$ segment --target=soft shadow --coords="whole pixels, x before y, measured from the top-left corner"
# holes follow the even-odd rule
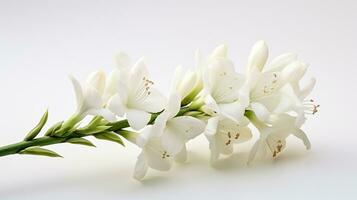
[[[300,162],[301,160],[308,159],[313,152],[311,151],[306,151],[305,149],[297,148],[290,148],[282,152],[278,157],[274,158],[268,155],[264,158],[260,159],[256,159],[253,163],[247,164],[249,152],[238,152],[231,155],[225,156],[227,155],[221,155],[220,159],[214,163],[210,163],[209,159],[206,158],[194,152],[190,152],[189,162],[184,163],[180,163],[178,167],[183,168],[197,166],[204,166],[211,165],[215,169],[219,171],[224,171],[239,170],[253,168],[259,168],[267,166],[271,166],[294,162]]]
[[[79,187],[82,185],[89,185],[100,182],[105,184],[107,186],[111,184],[115,187],[116,180],[117,182],[120,177],[130,178],[125,174],[120,172],[120,169],[116,168],[108,168],[99,173],[93,173],[87,172],[74,175],[68,175],[64,176],[52,177],[47,179],[35,180],[21,183],[17,185],[13,184],[6,186],[0,187],[0,199],[8,199],[11,197],[21,196],[41,193],[41,192],[45,191],[47,192],[57,190],[69,189],[75,187]]]
[[[143,186],[154,186],[162,184],[165,182],[169,181],[169,178],[164,176],[152,176],[148,177],[145,177],[145,179],[141,181],[140,181]]]
[[[210,162],[208,157],[190,151],[188,163],[177,163],[170,173],[156,172],[154,170],[150,170],[143,181],[135,183],[132,179],[131,175],[128,175],[129,171],[132,173],[131,169],[122,169],[115,167],[108,167],[99,172],[93,173],[88,172],[76,174],[75,176],[69,175],[62,177],[53,178],[53,177],[43,180],[36,180],[16,185],[14,184],[0,188],[0,199],[9,199],[9,197],[17,197],[21,191],[21,195],[28,194],[28,195],[41,193],[44,190],[48,191],[68,189],[81,186],[90,187],[99,183],[102,183],[103,187],[97,189],[100,191],[110,190],[135,191],[142,186],[146,188],[156,187],[165,184],[175,182],[175,177],[180,173],[172,173],[179,171],[188,171],[192,168],[195,170],[199,170],[205,168],[210,168]],[[224,156],[218,161],[212,165],[212,168],[221,173],[227,173],[236,172],[243,173],[247,171],[256,170],[263,167],[281,165],[288,163],[300,162],[309,160],[309,156],[313,156],[313,152],[303,150],[300,148],[289,148],[276,158],[268,157],[266,159],[257,161],[247,166],[248,152],[237,152],[230,156]],[[118,181],[123,182],[121,185],[127,184],[126,189],[118,185]]]

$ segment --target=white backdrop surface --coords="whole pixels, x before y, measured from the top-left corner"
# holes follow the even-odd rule
[[[299,141],[290,139],[288,148],[279,158],[247,167],[245,163],[250,144],[237,148],[234,155],[223,159],[214,167],[210,166],[208,144],[203,136],[189,144],[189,163],[176,165],[170,172],[163,173],[150,170],[146,179],[141,183],[131,178],[135,162],[139,149],[128,143],[126,148],[108,142],[96,141],[97,149],[73,145],[57,145],[50,148],[62,154],[64,159],[14,155],[0,158],[0,200],[31,199],[157,199],[315,199],[356,199],[357,173],[357,132],[355,128],[356,121],[357,83],[357,50],[356,1],[184,1],[90,1],[0,0],[0,104],[1,108],[0,123],[0,145],[19,141],[28,130],[32,128],[47,107],[50,111],[49,124],[64,119],[73,112],[75,105],[73,91],[67,76],[69,72],[82,79],[93,70],[101,68],[108,72],[114,67],[113,54],[124,49],[134,60],[144,55],[148,57],[152,76],[161,91],[167,92],[175,65],[192,66],[194,50],[199,47],[207,54],[217,45],[225,42],[229,47],[229,55],[235,63],[238,71],[243,71],[252,43],[263,38],[270,46],[270,56],[274,57],[284,52],[297,52],[302,60],[310,63],[309,75],[318,78],[317,86],[311,96],[322,105],[319,113],[309,119],[304,129],[312,141],[312,150],[307,152]]]

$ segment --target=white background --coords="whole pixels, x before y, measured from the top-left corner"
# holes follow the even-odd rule
[[[224,159],[214,167],[210,166],[208,144],[204,138],[198,138],[190,144],[189,163],[177,165],[167,174],[150,170],[146,179],[140,183],[131,178],[134,165],[139,149],[128,143],[126,148],[108,142],[94,141],[98,148],[91,148],[74,145],[57,145],[50,148],[64,155],[64,159],[17,155],[0,158],[0,200],[25,199],[193,199],[201,198],[210,199],[356,199],[357,174],[356,121],[357,25],[357,3],[352,1],[178,1],[36,1],[0,0],[0,109],[0,145],[17,142],[34,126],[46,108],[50,111],[49,124],[66,118],[74,111],[75,103],[73,92],[67,75],[71,73],[82,79],[93,70],[101,68],[108,72],[114,67],[113,55],[122,49],[136,59],[145,54],[149,59],[152,77],[163,92],[167,91],[175,65],[181,64],[188,68],[193,65],[193,52],[198,47],[208,54],[217,44],[226,43],[230,49],[229,56],[234,60],[238,71],[243,72],[251,46],[257,40],[264,39],[270,46],[271,57],[287,52],[297,52],[300,58],[310,64],[309,76],[315,76],[318,82],[312,97],[322,105],[319,114],[311,116],[304,128],[313,144],[311,151],[306,151],[300,141],[291,138],[287,149],[279,158],[247,167],[245,162],[251,143],[238,148],[234,155]]]

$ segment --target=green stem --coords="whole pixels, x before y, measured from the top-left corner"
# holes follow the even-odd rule
[[[28,141],[23,141],[16,143],[0,147],[0,157],[4,156],[18,153],[23,150],[29,147],[38,146],[48,146],[48,145],[64,143],[68,140],[72,138],[79,138],[89,136],[91,135],[71,134],[71,135],[64,137],[57,137],[45,136],[41,137]],[[123,129],[126,128],[130,127],[128,121],[126,120],[122,120],[120,121],[108,124],[110,127],[111,125],[110,131],[118,132]],[[201,105],[196,103],[190,106],[184,107],[181,108],[179,114],[178,112],[177,116],[181,116],[190,111],[193,111],[198,109]],[[150,121],[151,125],[155,120],[159,113],[155,113],[154,115],[153,113]]]
[[[67,137],[55,137],[45,136],[29,141],[23,141],[16,143],[0,147],[0,157],[13,154],[19,153],[20,151],[29,147],[36,146],[46,146],[54,144],[64,143],[68,140],[72,138],[77,138],[89,136],[91,135],[86,135],[74,134],[76,135],[71,135]],[[113,123],[111,130],[116,131],[129,127],[127,120],[124,120]]]
[[[33,146],[44,146],[48,145],[62,143],[69,139],[67,138],[58,138],[52,137],[45,136],[29,141],[24,141],[12,144],[6,146],[0,147],[0,156],[4,156],[8,155],[15,154],[26,148]]]

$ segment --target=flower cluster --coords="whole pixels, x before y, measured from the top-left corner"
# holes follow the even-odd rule
[[[76,114],[70,121],[74,119],[78,121],[87,115],[101,116],[110,121],[115,121],[120,118],[126,118],[129,124],[131,132],[124,137],[142,149],[135,167],[134,177],[140,180],[144,177],[149,167],[160,171],[169,170],[173,161],[184,162],[187,158],[186,143],[201,134],[205,135],[209,142],[209,147],[211,151],[211,162],[218,160],[221,154],[232,154],[235,144],[246,142],[252,138],[252,131],[248,125],[253,124],[259,131],[260,137],[253,146],[249,154],[248,163],[268,153],[275,158],[286,148],[286,138],[292,135],[302,140],[307,149],[311,148],[310,143],[306,135],[301,129],[307,114],[315,114],[319,106],[307,97],[315,85],[315,79],[311,79],[304,87],[300,83],[307,69],[307,64],[299,60],[295,54],[288,53],[280,55],[267,64],[268,48],[264,41],[258,41],[252,48],[244,73],[237,72],[232,61],[227,57],[227,47],[223,45],[219,46],[207,57],[202,56],[198,50],[196,54],[196,61],[194,69],[185,71],[180,66],[176,69],[169,94],[167,98],[156,89],[154,83],[151,79],[144,58],[140,59],[131,66],[129,57],[123,53],[118,54],[116,58],[118,66],[107,79],[102,71],[95,72],[88,79],[86,85],[81,86],[75,78],[71,78],[75,89],[78,105]]]
[[[169,170],[174,162],[185,162],[187,158],[187,143],[191,140],[202,134],[208,139],[211,156],[211,163],[216,162],[222,154],[227,155],[232,154],[234,145],[252,140],[252,127],[259,131],[259,137],[255,142],[249,154],[247,162],[249,163],[268,154],[275,158],[286,148],[286,138],[292,135],[300,139],[306,147],[310,149],[310,143],[306,135],[301,129],[308,114],[315,114],[319,106],[312,100],[307,98],[315,84],[315,79],[311,79],[304,85],[299,84],[307,69],[307,65],[299,60],[295,54],[288,53],[278,56],[267,64],[268,54],[268,49],[264,41],[259,41],[252,48],[244,73],[238,73],[227,55],[227,48],[224,44],[219,46],[208,56],[203,56],[197,50],[195,68],[186,71],[180,66],[176,69],[169,93],[166,97],[157,90],[154,83],[151,79],[144,58],[140,59],[132,65],[129,58],[125,53],[119,53],[116,57],[117,67],[108,76],[102,71],[93,72],[83,85],[71,75],[77,101],[77,108],[75,112],[69,119],[57,123],[50,127],[42,137],[37,137],[44,127],[48,118],[47,110],[39,122],[25,137],[23,141],[5,146],[0,147],[0,157],[12,154],[25,154],[55,157],[62,157],[55,152],[42,147],[47,145],[66,143],[94,146],[92,142],[84,138],[90,136],[124,145],[122,138],[126,139],[141,148],[141,152],[138,156],[134,172],[134,177],[139,180],[145,176],[149,168],[164,171]],[[82,125],[88,115],[93,117],[87,125]]]

